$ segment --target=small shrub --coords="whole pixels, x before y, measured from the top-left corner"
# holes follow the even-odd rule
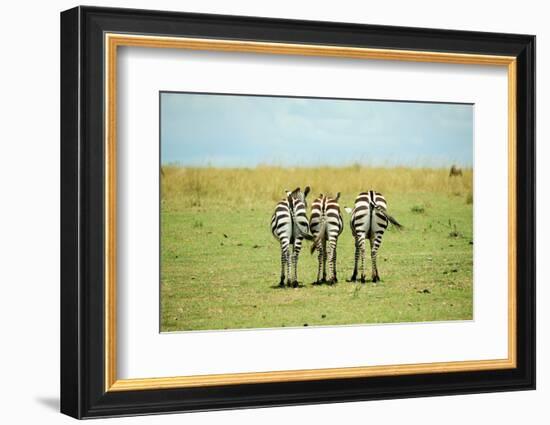
[[[422,214],[426,211],[425,210],[424,206],[420,205],[415,205],[411,208],[411,212],[419,214]]]

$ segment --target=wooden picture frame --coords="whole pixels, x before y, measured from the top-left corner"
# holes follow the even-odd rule
[[[61,195],[61,412],[78,418],[316,403],[530,389],[535,385],[535,36],[317,22],[121,9],[78,7],[61,13]],[[116,379],[116,129],[117,49],[121,46],[187,49],[444,63],[481,64],[508,67],[509,191],[509,260],[508,359],[398,365],[174,377],[168,378]]]

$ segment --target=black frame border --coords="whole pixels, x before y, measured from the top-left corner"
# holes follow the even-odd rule
[[[61,332],[61,412],[76,418],[82,418],[322,403],[535,389],[535,36],[526,35],[383,26],[126,9],[86,7],[80,6],[61,13]],[[110,32],[357,47],[513,56],[517,58],[517,363],[516,369],[471,372],[436,373],[401,376],[372,377],[155,390],[105,392],[104,387],[104,219],[104,47],[104,32]]]

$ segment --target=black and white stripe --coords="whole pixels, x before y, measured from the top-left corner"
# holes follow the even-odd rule
[[[276,206],[271,222],[271,229],[273,236],[279,240],[281,247],[281,273],[279,285],[284,287],[285,283],[285,275],[287,286],[298,287],[297,272],[297,268],[298,258],[304,238],[309,240],[313,239],[309,229],[306,198],[311,188],[306,187],[303,192],[298,188],[291,192],[286,191],[286,198],[280,201]]]
[[[387,203],[383,195],[378,192],[372,190],[361,193],[357,196],[353,210],[346,208],[347,212],[351,212],[351,219],[350,224],[352,233],[355,239],[355,255],[354,270],[350,280],[354,283],[357,279],[359,260],[360,262],[360,281],[365,284],[365,262],[366,238],[370,241],[372,269],[372,281],[376,282],[380,280],[376,260],[378,250],[381,244],[383,235],[390,222],[399,228],[403,227],[396,220],[387,213]]]
[[[312,254],[317,248],[318,252],[318,272],[316,284],[327,282],[333,284],[337,282],[336,263],[336,256],[337,241],[339,236],[343,230],[343,222],[338,201],[340,194],[339,192],[334,198],[329,197],[322,194],[313,202],[310,220],[310,229],[315,239],[311,249]],[[327,261],[329,266],[328,275],[328,280],[326,267]]]

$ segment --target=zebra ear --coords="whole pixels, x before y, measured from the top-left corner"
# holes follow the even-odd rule
[[[304,190],[304,197],[305,199],[310,191],[310,187],[308,186],[306,186]]]
[[[292,191],[292,195],[294,195],[300,192],[300,187],[298,187]]]
[[[337,192],[335,199],[337,202],[339,200],[341,193],[339,192]]]

